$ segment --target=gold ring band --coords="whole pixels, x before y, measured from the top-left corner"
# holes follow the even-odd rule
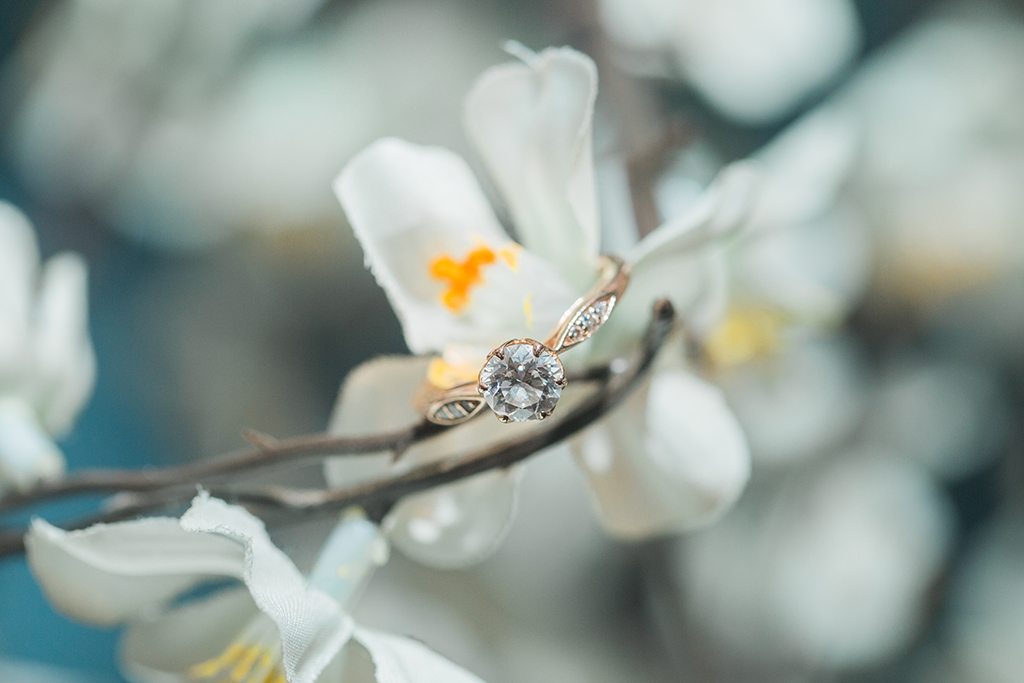
[[[544,419],[551,414],[565,384],[565,373],[558,354],[586,340],[604,324],[626,289],[630,272],[629,265],[619,257],[602,256],[598,281],[588,293],[576,301],[563,315],[544,343],[531,339],[513,339],[491,351],[475,382],[468,382],[446,389],[428,386],[418,399],[427,420],[440,425],[454,425],[471,419],[488,404],[499,419],[506,422]]]

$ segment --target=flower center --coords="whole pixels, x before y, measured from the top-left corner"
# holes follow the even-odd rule
[[[429,273],[433,278],[447,282],[448,286],[442,294],[441,301],[444,306],[454,313],[460,312],[469,302],[472,288],[484,282],[482,272],[486,267],[494,264],[499,256],[513,271],[518,268],[519,245],[513,244],[496,252],[486,245],[481,245],[470,251],[463,260],[458,261],[448,254],[442,254],[430,262]]]
[[[280,648],[276,628],[265,615],[259,615],[249,623],[240,636],[234,641],[218,656],[191,666],[186,673],[189,680],[206,683],[288,683],[280,667]]]

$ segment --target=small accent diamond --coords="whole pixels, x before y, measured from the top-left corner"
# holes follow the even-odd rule
[[[524,421],[542,419],[553,411],[565,382],[564,370],[557,356],[547,348],[532,340],[512,340],[492,353],[479,374],[479,385],[484,399],[499,418],[505,421]]]
[[[608,319],[615,302],[614,296],[594,303],[578,315],[566,333],[564,345],[573,345],[586,339],[590,336]]]

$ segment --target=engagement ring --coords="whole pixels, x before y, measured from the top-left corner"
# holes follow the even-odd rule
[[[619,257],[602,256],[600,276],[595,286],[568,309],[544,343],[528,338],[510,340],[490,352],[475,382],[468,382],[446,389],[430,388],[421,399],[426,418],[437,425],[454,425],[465,421],[479,413],[485,404],[504,422],[519,422],[544,419],[552,413],[566,384],[565,372],[558,354],[586,340],[606,321],[625,290],[629,279],[629,266]]]

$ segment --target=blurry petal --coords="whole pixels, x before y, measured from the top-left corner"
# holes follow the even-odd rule
[[[601,425],[590,429],[575,446],[578,463],[589,478],[602,519],[609,531],[616,536],[632,539],[674,532],[703,524],[724,513],[738,498],[750,475],[750,457],[744,435],[718,389],[681,370],[670,369],[656,373],[646,391],[639,392]]]
[[[667,297],[691,331],[699,336],[708,332],[724,313],[728,298],[728,280],[721,246],[709,244],[726,236],[740,226],[749,208],[757,178],[753,168],[747,164],[733,164],[725,169],[688,211],[664,224],[644,238],[629,254],[632,270],[629,286],[615,310],[594,341],[593,355],[601,358],[619,355],[627,351],[646,327],[654,301]]]
[[[59,477],[64,471],[64,459],[60,450],[39,423],[33,411],[20,399],[0,399],[0,491],[10,485],[23,492],[29,490],[41,481]]]
[[[519,468],[509,470],[491,471],[405,498],[384,520],[384,526],[393,544],[409,557],[429,565],[445,568],[463,567],[482,561],[497,549],[507,533],[514,515]]]
[[[35,364],[34,379],[43,420],[48,430],[59,436],[68,430],[91,393],[95,382],[96,362],[88,331],[87,269],[84,260],[76,254],[65,253],[54,257],[45,264],[34,324],[34,343],[32,348]]]
[[[677,257],[713,240],[727,235],[739,227],[747,216],[752,205],[760,176],[753,165],[746,163],[734,163],[722,170],[705,192],[697,199],[689,210],[673,218],[652,232],[639,242],[629,255],[629,260],[634,266],[634,271],[642,270],[646,261]]]
[[[752,240],[739,254],[735,268],[738,286],[811,323],[828,324],[839,322],[859,300],[867,286],[871,271],[871,246],[867,226],[856,212],[837,209],[814,221],[794,226],[790,229],[752,236]]]
[[[25,371],[20,365],[27,342],[29,319],[32,302],[32,294],[39,264],[39,256],[34,233],[26,216],[9,203],[0,200],[0,384],[9,380],[3,375]]]
[[[94,526],[84,530],[68,532],[54,527],[42,520],[34,520],[25,539],[28,563],[37,581],[55,608],[76,620],[99,625],[114,625],[136,617],[146,608],[158,606],[211,577],[241,578],[244,566],[243,549],[236,543],[220,536],[190,533],[182,529],[177,520],[169,518],[149,518],[134,521]]]
[[[405,554],[421,562],[442,567],[464,566],[482,560],[499,546],[513,517],[517,469],[510,472],[490,472],[406,498],[395,507],[385,520],[384,528],[391,542]],[[423,383],[430,359],[416,357],[389,357],[364,364],[351,373],[347,379],[330,424],[331,433],[356,435],[404,428],[419,421],[421,417],[412,404],[411,398]],[[517,431],[535,428],[535,424],[504,425],[489,415],[483,416],[410,448],[394,463],[391,455],[339,457],[329,460],[325,467],[325,477],[331,486],[338,488],[405,471],[414,466],[478,450],[503,439],[512,438]]]
[[[336,683],[482,683],[479,678],[434,652],[418,641],[365,628],[357,628],[353,638],[370,654],[375,671],[371,678],[345,676]]]
[[[747,124],[767,123],[782,117],[835,76],[855,55],[860,43],[860,29],[856,8],[850,0],[720,0],[716,2],[682,2],[675,22],[673,40],[680,69],[694,86],[712,105],[736,121]]]
[[[161,614],[154,618],[135,621],[128,626],[120,646],[120,657],[127,677],[147,683],[165,683],[189,680],[186,673],[190,667],[213,658],[220,654],[259,612],[247,590],[239,588],[232,590],[226,590],[211,597],[193,602]]]
[[[520,238],[528,249],[547,258],[581,291],[589,287],[596,272],[600,233],[595,188],[592,139],[593,109],[597,91],[597,69],[589,57],[568,48],[550,48],[537,55],[514,43],[512,47],[524,63],[510,63],[493,67],[480,76],[465,102],[466,130],[483,158],[510,211]]]
[[[718,380],[749,440],[754,458],[762,463],[784,463],[821,454],[850,434],[858,424],[865,405],[865,389],[855,348],[846,340],[823,340],[811,338],[784,340],[781,352],[775,357],[747,363],[721,375]]]
[[[280,635],[284,669],[290,683],[312,683],[351,637],[354,623],[335,600],[318,589],[308,586],[305,579],[292,562],[270,539],[262,522],[243,509],[201,494],[181,519],[181,528],[188,531],[219,535],[240,542],[245,547],[245,565],[242,577],[257,607],[275,622]]]
[[[834,204],[836,197],[849,175],[861,141],[855,120],[841,110],[825,107],[805,116],[788,128],[757,155],[763,178],[750,219],[753,230],[770,231],[795,227],[819,217]]]
[[[493,348],[513,337],[546,335],[576,296],[549,264],[512,242],[497,221],[478,184],[465,162],[454,153],[438,148],[420,147],[394,138],[377,141],[349,162],[335,183],[335,190],[366,256],[366,260],[402,322],[406,342],[414,353],[440,352],[450,343],[467,343]]]

